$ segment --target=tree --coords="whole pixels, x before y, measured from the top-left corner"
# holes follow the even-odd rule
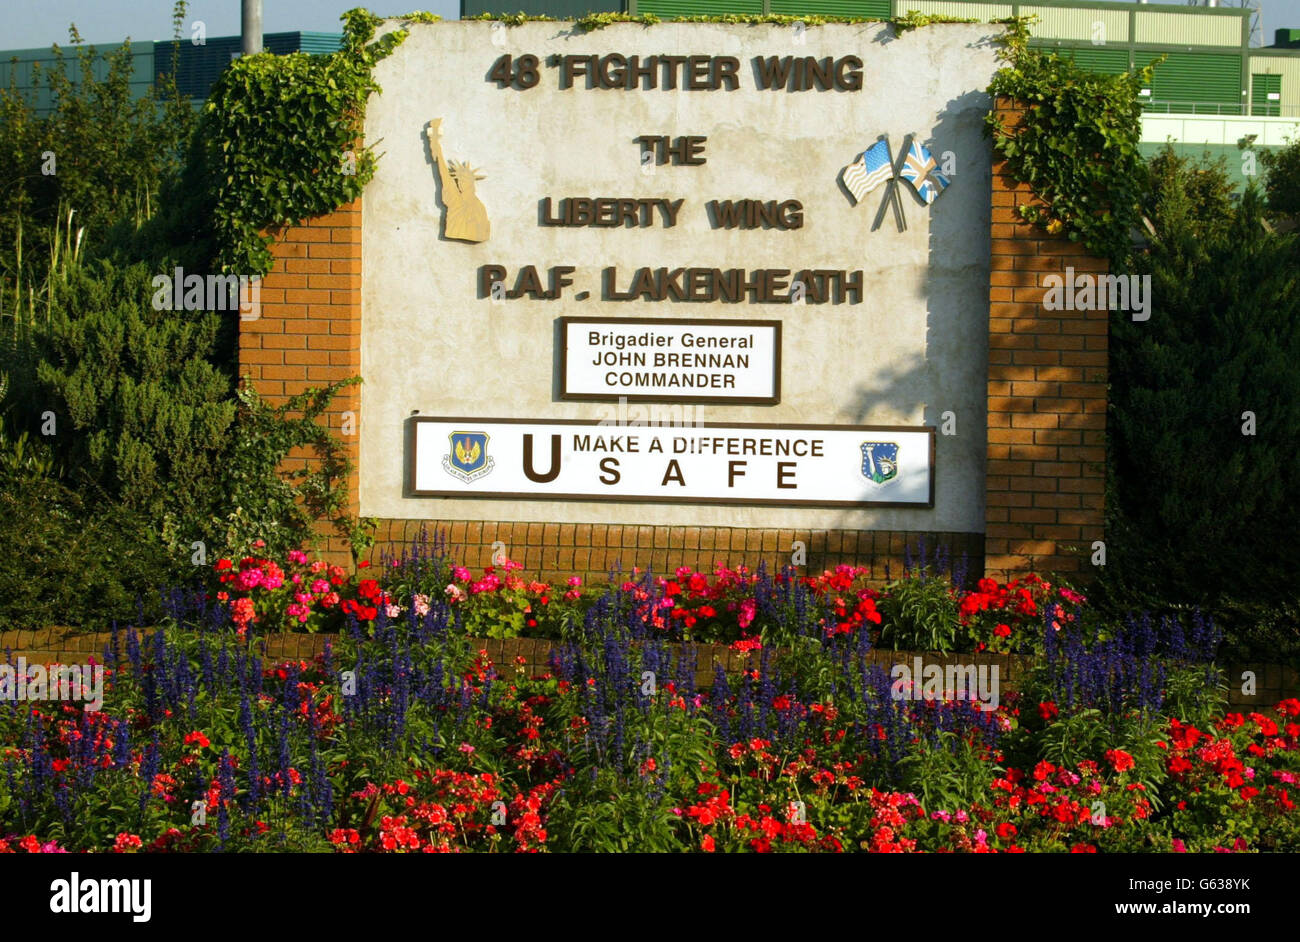
[[[1279,150],[1262,153],[1262,162],[1266,170],[1264,187],[1270,212],[1293,221],[1300,221],[1300,137]]]
[[[1120,311],[1112,318],[1110,447],[1112,479],[1105,592],[1127,603],[1172,602],[1201,605],[1235,620],[1241,639],[1247,639],[1264,608],[1293,610],[1300,596],[1294,575],[1300,565],[1300,466],[1294,461],[1300,445],[1300,241],[1264,228],[1262,198],[1249,187],[1235,211],[1225,201],[1227,182],[1223,170],[1167,157],[1153,165],[1147,202],[1155,232],[1149,253],[1134,260],[1137,271],[1151,278],[1152,313],[1148,321],[1136,322]],[[1300,653],[1300,629],[1291,621],[1287,637]]]

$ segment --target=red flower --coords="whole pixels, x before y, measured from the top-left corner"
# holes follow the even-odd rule
[[[1005,624],[999,624],[994,629],[993,634],[998,637],[1009,637],[1011,634],[1011,629],[1009,625]]]
[[[1059,715],[1059,710],[1057,706],[1054,702],[1049,701],[1038,704],[1038,711],[1040,716],[1043,721],[1048,722],[1055,718]]]
[[[1135,763],[1133,757],[1129,754],[1121,750],[1108,750],[1105,754],[1106,759],[1111,762],[1112,766],[1117,773],[1122,773],[1133,767]]]
[[[142,846],[142,842],[139,836],[126,832],[122,832],[117,835],[112,850],[113,853],[126,853],[138,849]]]
[[[704,851],[708,853],[713,853],[716,848],[714,839],[712,835],[706,835],[701,842],[701,846]]]

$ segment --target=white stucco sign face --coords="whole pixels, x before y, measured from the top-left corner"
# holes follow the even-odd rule
[[[375,71],[382,90],[368,105],[365,136],[383,155],[363,200],[361,514],[380,517],[835,529],[983,531],[991,147],[983,134],[988,84],[997,67],[992,26],[946,25],[896,35],[882,24],[789,27],[716,24],[621,24],[584,34],[563,23],[453,23],[419,25]]]

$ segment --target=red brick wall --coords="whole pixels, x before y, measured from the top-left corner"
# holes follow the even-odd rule
[[[796,541],[804,544],[806,570],[816,574],[840,564],[867,565],[876,581],[900,575],[909,555],[914,565],[921,547],[930,560],[941,545],[954,563],[966,553],[968,574],[976,578],[982,571],[982,538],[980,534],[837,530],[801,530],[712,527],[692,527],[431,520],[383,520],[380,524],[371,560],[377,564],[383,555],[397,556],[419,544],[422,529],[430,542],[441,533],[454,560],[472,568],[491,564],[493,543],[501,542],[510,558],[549,581],[576,573],[588,581],[605,582],[612,568],[630,573],[634,567],[669,574],[681,565],[712,572],[716,564],[756,566],[763,561],[772,573],[792,564],[792,549]]]
[[[985,564],[990,574],[1000,577],[1031,569],[1088,576],[1092,541],[1102,539],[1103,520],[1108,320],[1108,311],[1048,311],[1043,308],[1044,278],[1071,266],[1077,272],[1105,273],[1107,265],[1076,244],[1023,221],[1017,207],[1041,204],[1028,187],[1009,177],[1002,159],[993,165],[989,345]],[[995,107],[1008,128],[1015,129],[1023,115],[1009,100],[999,100]]]
[[[262,283],[260,317],[240,322],[239,373],[270,403],[279,404],[304,390],[360,375],[361,305],[361,205],[359,199],[329,214],[273,232],[273,267]],[[351,386],[336,396],[324,417],[355,465],[359,458],[360,386]],[[343,540],[329,534],[325,548],[333,561],[350,563],[351,557]],[[285,471],[305,468],[313,455],[299,448],[284,462]],[[350,507],[355,514],[358,506],[358,482],[355,474],[348,485]],[[352,412],[352,436],[342,435],[345,413]]]

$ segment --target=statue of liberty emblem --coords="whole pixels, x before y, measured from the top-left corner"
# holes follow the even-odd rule
[[[490,226],[486,210],[476,193],[476,181],[485,178],[464,161],[448,161],[442,152],[442,118],[436,118],[429,122],[426,130],[431,156],[437,166],[441,183],[441,197],[446,209],[444,217],[444,236],[448,239],[470,242],[484,242],[489,238]]]

